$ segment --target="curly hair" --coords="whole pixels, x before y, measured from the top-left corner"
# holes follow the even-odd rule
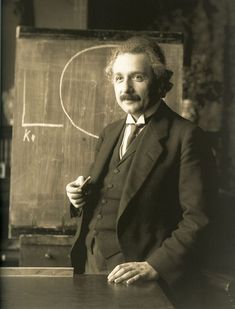
[[[160,98],[164,98],[167,92],[171,89],[173,85],[170,81],[173,74],[174,73],[166,68],[166,62],[164,54],[162,50],[158,44],[152,38],[140,36],[136,36],[132,37],[125,41],[112,51],[111,55],[108,60],[107,65],[105,69],[106,75],[110,81],[112,81],[113,73],[112,69],[114,63],[116,59],[119,55],[127,53],[134,54],[145,54],[148,56],[154,75],[158,88]]]

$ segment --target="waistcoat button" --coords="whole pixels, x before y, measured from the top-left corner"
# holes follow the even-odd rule
[[[120,172],[119,169],[115,168],[117,169],[114,169],[114,173],[117,174]]]
[[[102,219],[104,217],[100,214],[98,214],[97,217],[97,219]]]
[[[96,236],[98,235],[98,232],[95,228],[93,231],[93,235]]]
[[[113,184],[108,184],[107,187],[109,189],[113,188]]]

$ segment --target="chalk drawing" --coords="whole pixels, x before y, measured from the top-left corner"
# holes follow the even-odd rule
[[[27,123],[25,122],[26,106],[26,72],[24,72],[24,77],[23,82],[24,80],[23,87],[23,103],[22,120],[22,127],[46,127],[57,128],[61,128],[65,125],[62,124],[58,124],[44,123]]]
[[[25,129],[24,137],[23,138],[23,142],[27,141],[28,142],[32,141],[33,143],[36,137],[35,135],[31,133],[31,130],[27,129]]]
[[[98,138],[98,136],[92,133],[87,131],[75,124],[71,117],[69,115],[65,108],[63,100],[62,89],[62,87],[64,75],[68,67],[75,58],[80,56],[80,55],[89,51],[98,49],[107,48],[113,48],[118,46],[114,44],[108,44],[106,45],[99,45],[90,47],[82,50],[78,52],[68,60],[68,61],[65,65],[62,71],[60,79],[59,91],[60,93],[60,102],[63,110],[65,114],[68,118],[72,125],[79,130],[84,133],[91,137]]]

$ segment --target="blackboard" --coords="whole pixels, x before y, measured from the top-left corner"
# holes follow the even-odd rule
[[[124,116],[122,111],[115,102],[112,85],[107,82],[104,72],[107,57],[112,49],[123,40],[136,33],[128,31],[97,31],[37,29],[20,26],[17,30],[16,44],[17,48],[16,55],[15,87],[16,93],[14,109],[13,143],[11,181],[10,226],[11,236],[16,236],[22,233],[44,231],[54,233],[69,233],[75,228],[75,222],[70,219],[68,203],[65,192],[65,185],[82,174],[86,175],[87,168],[92,161],[94,148],[98,136],[103,127],[114,120]],[[173,33],[148,32],[149,36],[155,37],[165,52],[168,66],[174,73],[172,80],[174,86],[165,101],[179,113],[182,96],[182,71],[183,51],[181,34]]]

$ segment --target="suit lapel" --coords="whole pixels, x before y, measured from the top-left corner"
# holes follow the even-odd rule
[[[96,159],[92,170],[92,174],[91,176],[93,180],[93,182],[96,182],[101,174],[107,161],[113,150],[118,140],[118,138],[122,130],[125,123],[125,118],[124,120],[120,120],[117,124],[110,128],[109,127],[108,136],[102,144]]]
[[[140,188],[145,180],[148,176],[153,167],[156,163],[164,148],[162,142],[163,138],[167,137],[168,133],[169,121],[164,112],[164,106],[161,106],[158,111],[151,119],[148,126],[147,126],[140,142],[137,147],[135,156],[134,158],[128,175],[124,186],[119,208],[118,219],[119,219],[129,202]]]

